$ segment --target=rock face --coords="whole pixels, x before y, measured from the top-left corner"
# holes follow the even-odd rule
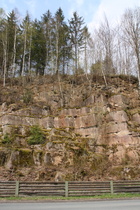
[[[66,180],[89,180],[128,179],[133,179],[140,178],[140,169],[139,165],[140,161],[140,105],[139,95],[135,85],[129,84],[129,86],[123,82],[123,86],[121,85],[116,88],[114,84],[107,89],[102,85],[92,85],[92,88],[87,85],[83,86],[79,85],[71,87],[70,83],[63,83],[61,88],[63,92],[59,93],[58,88],[58,84],[45,84],[36,88],[34,85],[32,88],[33,98],[28,104],[24,102],[23,97],[19,96],[19,102],[9,103],[3,100],[5,88],[1,94],[0,119],[0,168],[2,172],[0,175],[0,179],[5,180],[53,180],[57,181]],[[34,136],[31,132],[31,127],[35,127]],[[43,143],[38,143],[39,138],[44,138]],[[32,139],[34,143],[28,141]]]

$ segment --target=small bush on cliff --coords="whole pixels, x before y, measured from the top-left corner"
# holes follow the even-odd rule
[[[11,144],[12,143],[12,139],[10,137],[8,133],[6,133],[3,138],[2,143],[5,144]]]
[[[30,135],[27,141],[28,144],[30,145],[41,144],[45,143],[46,139],[46,136],[45,135],[39,126],[35,125],[36,126],[32,126],[30,130],[29,135]]]
[[[27,105],[33,101],[33,94],[31,90],[27,89],[25,89],[23,96],[23,102]]]

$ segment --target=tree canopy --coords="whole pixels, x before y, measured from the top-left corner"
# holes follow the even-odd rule
[[[121,23],[115,27],[111,26],[106,16],[98,29],[94,29],[92,37],[89,32],[88,28],[84,22],[84,18],[80,16],[77,12],[74,12],[72,17],[67,22],[61,8],[58,9],[54,15],[49,10],[44,14],[42,15],[41,20],[32,20],[28,12],[21,22],[19,20],[19,15],[17,10],[12,10],[7,16],[4,10],[0,7],[0,76],[3,80],[4,86],[6,78],[22,76],[30,76],[51,74],[52,75],[79,74],[83,73],[88,74],[94,74],[101,75],[105,78],[107,75],[118,74],[123,74],[134,75],[138,77],[140,87],[140,7],[136,7],[135,9],[130,9],[126,10],[122,17]]]

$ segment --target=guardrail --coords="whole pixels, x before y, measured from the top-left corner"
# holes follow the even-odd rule
[[[65,197],[76,196],[91,196],[104,194],[109,193],[111,194],[116,193],[140,193],[140,181],[128,181],[124,180],[126,181],[114,181],[96,182],[82,181],[78,181],[52,182],[33,182],[13,181],[0,181],[0,197],[19,196],[61,196]]]

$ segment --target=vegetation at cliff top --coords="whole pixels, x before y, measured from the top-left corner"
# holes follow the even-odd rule
[[[0,77],[3,81],[3,86],[5,86],[8,78],[13,78],[22,77],[23,83],[26,75],[30,81],[30,78],[40,75],[57,75],[58,80],[60,83],[60,75],[75,75],[75,77],[80,74],[85,74],[90,83],[90,74],[102,76],[106,85],[107,85],[107,75],[116,75],[120,74],[127,75],[135,75],[138,79],[140,88],[140,50],[139,46],[140,40],[139,32],[140,26],[140,7],[136,7],[133,9],[127,9],[122,16],[120,23],[114,27],[110,25],[106,17],[104,19],[101,23],[98,29],[94,29],[92,36],[89,32],[88,28],[84,22],[84,18],[79,16],[77,12],[74,12],[70,20],[66,21],[62,10],[60,7],[54,15],[49,10],[44,14],[42,16],[40,21],[36,19],[32,21],[28,11],[24,18],[20,20],[17,10],[13,10],[8,14],[0,7],[0,64],[1,62],[0,71]]]

